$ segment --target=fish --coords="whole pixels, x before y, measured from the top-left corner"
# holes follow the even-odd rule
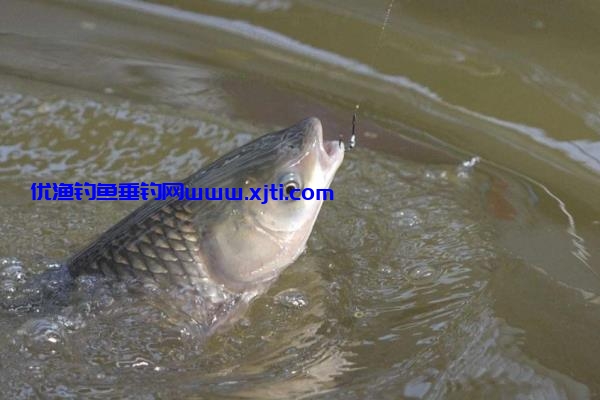
[[[311,116],[283,130],[266,134],[226,154],[182,181],[186,190],[208,188],[242,188],[244,196],[241,201],[188,200],[171,197],[164,200],[151,200],[146,202],[65,262],[69,274],[74,279],[88,275],[99,275],[107,279],[130,283],[155,285],[161,288],[175,289],[179,293],[194,293],[195,298],[190,315],[209,332],[237,310],[245,309],[252,299],[266,291],[284,269],[290,265],[303,253],[323,203],[323,198],[295,200],[243,200],[251,197],[251,188],[261,188],[272,185],[284,187],[286,194],[291,189],[328,189],[344,157],[344,144],[337,141],[324,141],[321,120]]]

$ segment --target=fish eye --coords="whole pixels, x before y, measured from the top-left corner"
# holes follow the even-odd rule
[[[286,195],[286,196],[290,196],[291,191],[294,189],[301,189],[301,185],[299,177],[294,173],[288,173],[280,178],[279,180],[279,184],[281,184]]]

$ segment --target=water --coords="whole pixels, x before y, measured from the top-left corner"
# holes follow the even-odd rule
[[[358,148],[348,154],[333,184],[336,199],[325,204],[304,255],[228,330],[205,339],[178,308],[164,303],[160,293],[144,294],[92,278],[83,278],[55,305],[0,314],[0,387],[4,398],[86,397],[91,398],[283,398],[315,396],[321,398],[597,398],[600,394],[600,347],[597,340],[600,323],[598,95],[595,6],[582,3],[569,8],[532,1],[507,4],[459,2],[450,7],[417,2],[342,2],[263,1],[165,2],[104,1],[76,3],[2,1],[0,17],[0,223],[0,293],[3,299],[16,298],[41,272],[52,268],[136,206],[135,202],[32,202],[29,188],[32,182],[175,180],[187,176],[207,162],[258,135],[314,114],[322,119],[327,137],[349,136],[355,104],[360,104]]]

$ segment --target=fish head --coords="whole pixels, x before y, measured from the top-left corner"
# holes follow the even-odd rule
[[[316,118],[308,118],[288,128],[266,135],[241,148],[239,153],[229,158],[229,163],[236,164],[235,180],[244,191],[244,200],[237,202],[228,202],[229,211],[220,215],[226,215],[215,223],[205,237],[203,249],[211,273],[217,280],[234,289],[246,289],[250,285],[272,280],[303,252],[325,198],[322,189],[328,189],[344,157],[344,144],[337,141],[324,141],[321,121]],[[252,199],[251,188],[260,189],[260,199]],[[265,196],[270,188],[274,188],[276,201],[270,192],[266,203]],[[328,195],[327,199],[334,199],[332,190]],[[292,200],[291,195],[301,199]]]

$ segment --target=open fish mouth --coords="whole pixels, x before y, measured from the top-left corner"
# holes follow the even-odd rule
[[[308,135],[312,135],[314,138],[314,145],[318,146],[319,152],[319,161],[326,176],[325,180],[328,186],[333,179],[334,175],[344,158],[345,148],[344,143],[337,140],[323,140],[323,129],[321,121],[315,117],[311,117],[304,120],[299,123]]]
[[[325,141],[322,143],[324,152],[329,156],[330,165],[329,166],[337,169],[343,160],[344,155],[345,151],[345,147],[343,142],[335,141]]]

